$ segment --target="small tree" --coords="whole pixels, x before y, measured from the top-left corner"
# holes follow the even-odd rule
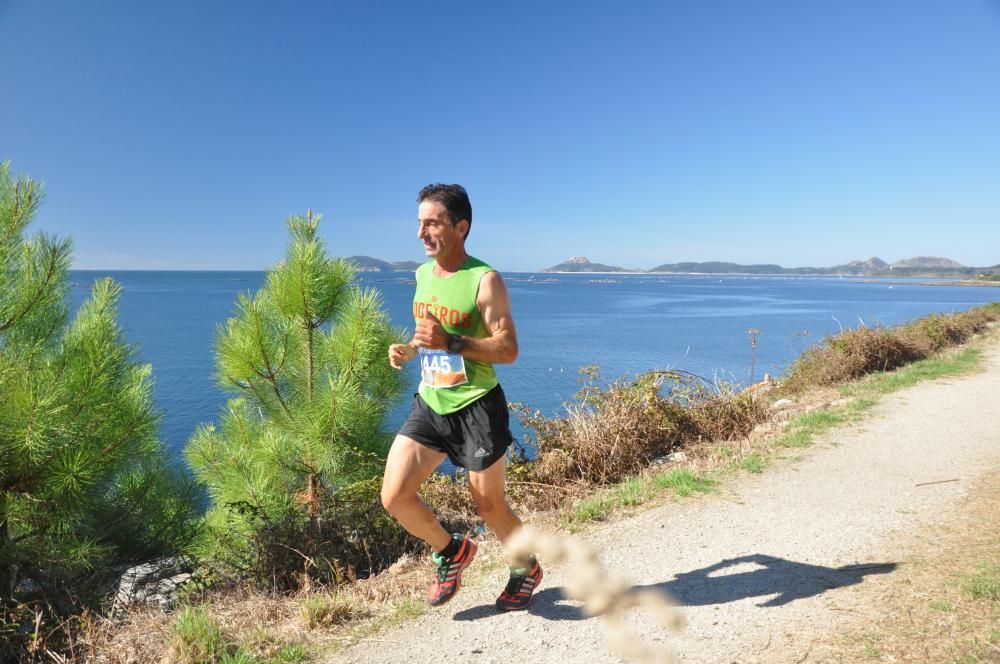
[[[284,261],[269,272],[262,290],[238,297],[235,316],[219,329],[216,348],[217,377],[221,385],[237,394],[226,406],[219,424],[199,427],[185,453],[197,478],[204,483],[213,502],[206,516],[208,528],[204,552],[232,570],[285,586],[314,577],[334,579],[346,568],[377,564],[380,540],[400,540],[377,504],[378,482],[389,440],[383,429],[384,416],[401,390],[400,374],[387,365],[387,346],[403,336],[392,328],[378,292],[356,287],[351,264],[329,257],[317,232],[320,216],[289,217],[290,244]],[[369,539],[364,533],[380,533]]]
[[[71,243],[40,234],[26,240],[24,232],[42,201],[41,187],[29,178],[12,178],[7,163],[0,165],[0,574],[2,599],[38,597],[64,610],[72,608],[68,598],[92,600],[116,565],[138,562],[178,551],[195,536],[193,492],[178,473],[166,466],[163,447],[157,437],[157,415],[153,408],[151,367],[136,362],[134,348],[125,342],[115,320],[120,288],[108,278],[95,283],[92,294],[70,322],[68,296]]]

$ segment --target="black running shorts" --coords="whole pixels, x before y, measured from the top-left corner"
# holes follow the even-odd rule
[[[509,415],[506,398],[499,384],[479,399],[458,411],[444,415],[434,412],[418,394],[414,394],[412,412],[398,433],[434,450],[445,453],[453,464],[474,471],[485,470],[504,455],[513,439],[509,427]]]

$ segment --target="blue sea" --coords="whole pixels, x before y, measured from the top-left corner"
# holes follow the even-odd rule
[[[936,286],[922,280],[685,275],[606,275],[505,273],[521,348],[516,364],[496,367],[508,398],[552,415],[578,390],[579,368],[597,363],[606,381],[655,369],[684,369],[709,379],[747,384],[767,373],[778,377],[804,349],[842,328],[898,324],[933,312],[949,313],[1000,300],[1000,287]],[[123,286],[119,319],[128,341],[138,346],[138,358],[153,365],[156,404],[162,414],[161,437],[177,457],[198,424],[215,421],[228,395],[214,382],[214,343],[217,327],[232,315],[237,294],[258,289],[263,284],[264,272],[76,271],[71,272],[73,308],[87,298],[94,279],[109,275]],[[412,273],[360,273],[360,283],[380,290],[394,323],[411,331]],[[387,427],[394,430],[407,415],[409,398],[418,381],[416,362],[405,367],[410,387],[390,415]],[[756,350],[751,348],[749,330],[756,330]]]

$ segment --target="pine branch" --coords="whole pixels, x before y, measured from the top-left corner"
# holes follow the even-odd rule
[[[306,347],[305,351],[306,359],[306,389],[307,401],[311,402],[313,395],[313,374],[314,368],[313,343],[314,327],[310,310],[310,303],[304,288],[304,276],[300,271],[299,280],[299,289],[303,307],[302,320],[303,329],[306,335]],[[311,209],[309,215],[310,223],[312,219]]]
[[[37,304],[50,285],[57,272],[58,252],[56,247],[52,247],[49,253],[49,264],[44,281],[39,286],[30,300],[24,307],[20,313],[14,315],[7,321],[0,324],[0,332],[6,331],[22,320]]]
[[[251,311],[254,322],[255,335],[254,336],[268,372],[268,375],[261,377],[268,381],[282,408],[288,416],[291,416],[291,412],[282,395],[279,387],[275,379],[276,375],[271,365],[270,358],[264,344],[262,331],[260,327],[260,321],[258,313],[255,308]]]

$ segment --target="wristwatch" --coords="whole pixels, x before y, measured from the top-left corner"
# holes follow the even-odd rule
[[[460,335],[449,334],[448,338],[447,349],[448,353],[453,354],[460,354],[464,345],[463,337]]]

